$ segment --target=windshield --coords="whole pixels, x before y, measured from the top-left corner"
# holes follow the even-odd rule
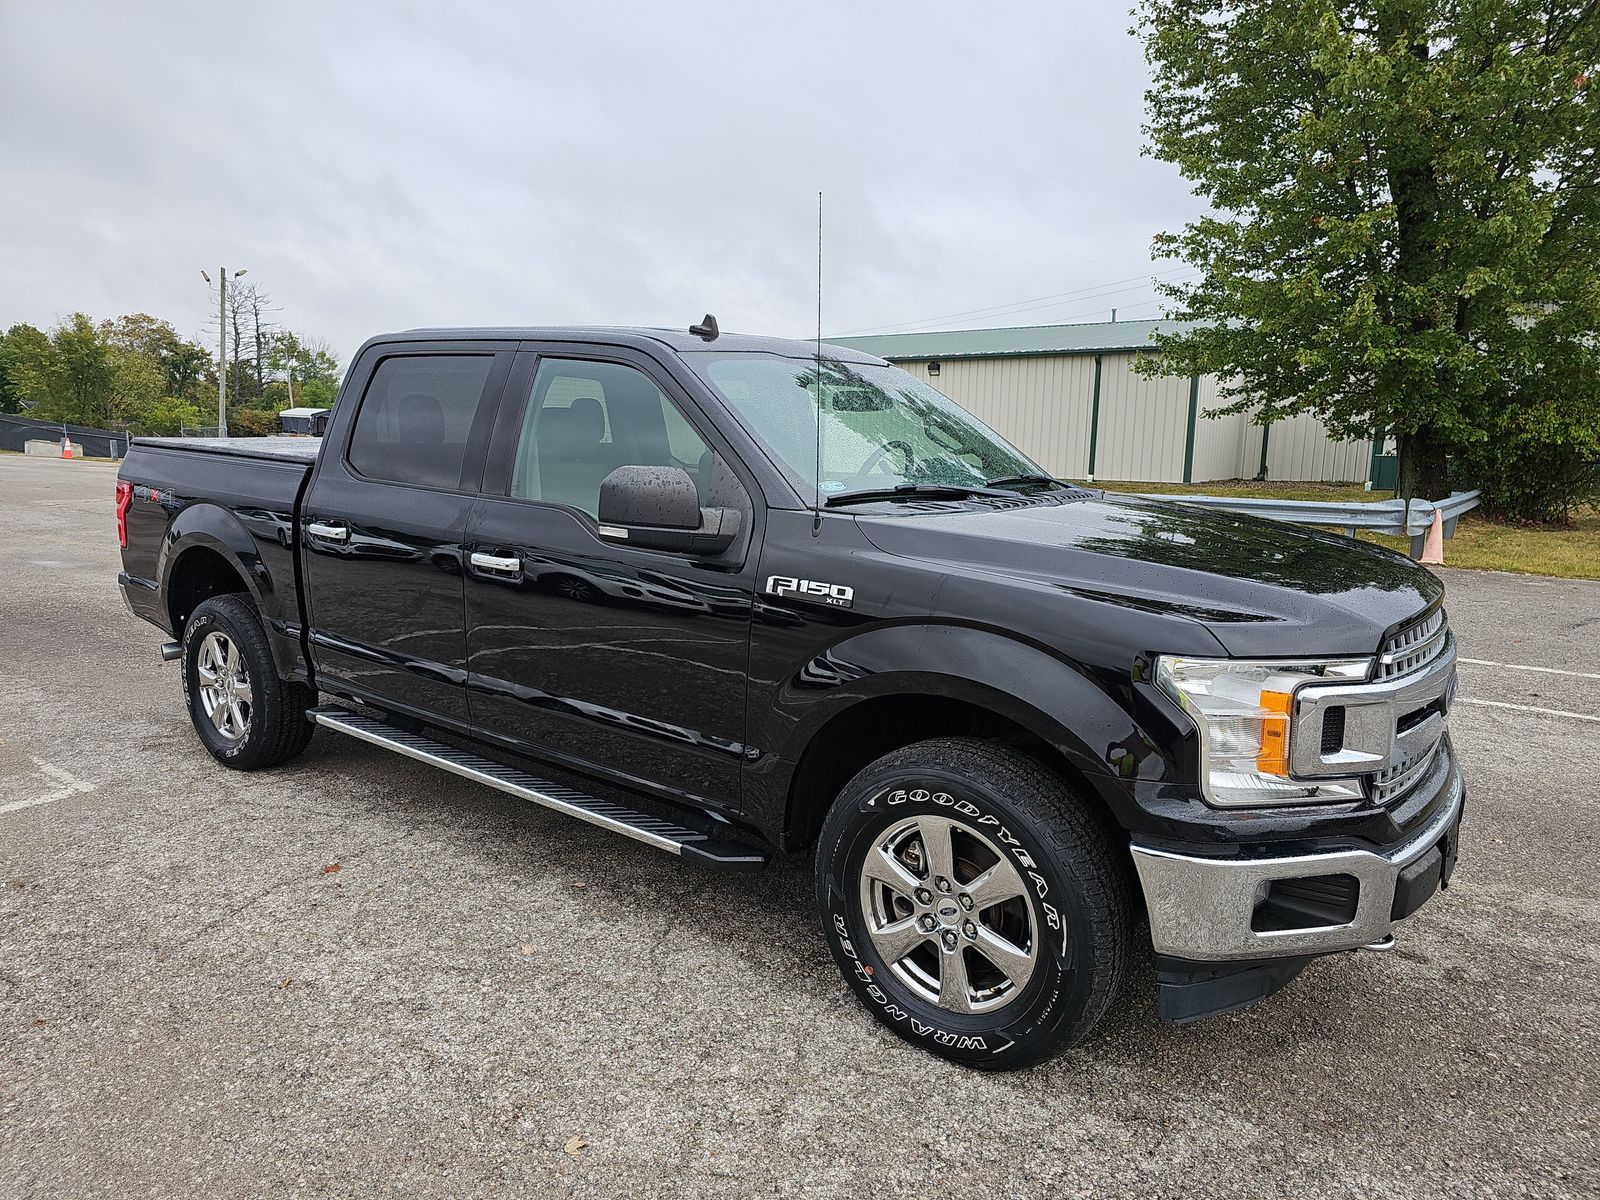
[[[704,355],[697,363],[701,373],[747,429],[763,445],[803,495],[809,496],[817,485],[817,413],[821,412],[821,493],[826,499],[917,484],[981,488],[991,481],[1047,474],[986,426],[933,388],[896,367],[821,359],[820,386],[817,360],[758,354]]]

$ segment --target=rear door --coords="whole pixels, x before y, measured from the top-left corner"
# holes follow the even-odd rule
[[[751,504],[754,488],[684,389],[648,355],[618,347],[550,345],[519,354],[496,430],[483,492],[470,521],[466,594],[472,714],[476,736],[675,799],[724,808],[737,804],[745,745],[746,675],[760,506]],[[631,547],[602,539],[596,517],[600,482],[620,466],[673,466],[688,471],[706,505],[738,507],[744,533],[727,552],[709,557]]]
[[[301,511],[303,583],[313,661],[323,690],[467,729],[466,649],[463,619],[463,542],[468,515],[483,472],[484,451],[513,356],[514,343],[425,343],[371,346],[351,374],[367,383],[359,396],[343,395]]]

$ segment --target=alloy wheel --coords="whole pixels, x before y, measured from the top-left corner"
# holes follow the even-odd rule
[[[896,980],[925,1002],[958,1014],[993,1012],[1016,1000],[1037,967],[1040,945],[1039,924],[1021,873],[1009,855],[975,827],[953,819],[929,814],[912,817],[892,825],[869,845],[859,873],[861,908],[869,937]]]
[[[220,736],[231,742],[237,742],[248,735],[253,704],[253,694],[243,655],[237,645],[224,633],[213,630],[202,642],[196,662],[202,706],[209,721]]]

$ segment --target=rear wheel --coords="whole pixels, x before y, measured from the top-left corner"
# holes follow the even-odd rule
[[[315,692],[305,685],[280,679],[261,622],[248,598],[239,594],[226,594],[206,600],[195,609],[184,630],[184,685],[190,716],[202,743],[218,761],[233,769],[254,770],[277,765],[303,752],[314,731],[305,714],[315,701]]]
[[[1020,1068],[1052,1055],[1085,1036],[1101,1018],[1118,990],[1128,954],[1130,905],[1127,877],[1108,840],[1062,779],[1031,759],[994,744],[973,739],[939,739],[900,749],[869,765],[844,788],[824,823],[817,860],[818,902],[830,946],[851,987],[873,1015],[899,1036],[949,1059],[988,1069]]]

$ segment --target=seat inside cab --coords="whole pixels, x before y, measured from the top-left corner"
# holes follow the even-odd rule
[[[526,409],[513,472],[511,496],[565,505],[597,518],[600,483],[620,466],[665,466],[682,468],[692,477],[704,505],[712,453],[673,404],[645,374],[626,364],[545,359],[540,364]]]

